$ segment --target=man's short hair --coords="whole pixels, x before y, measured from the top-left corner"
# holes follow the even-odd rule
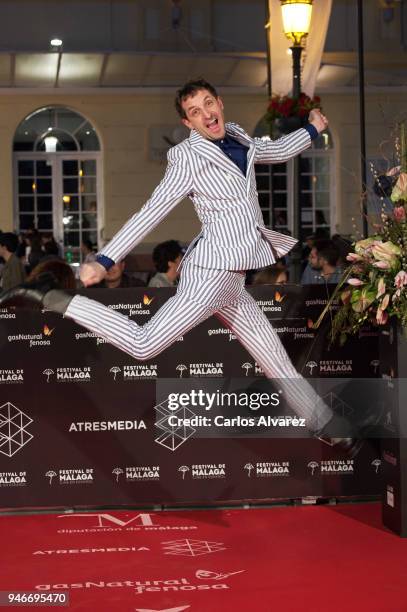
[[[184,110],[181,103],[191,96],[194,96],[198,91],[205,90],[209,91],[215,98],[218,98],[218,94],[215,87],[202,78],[196,80],[192,80],[188,82],[181,88],[177,92],[175,100],[175,107],[177,112],[183,119],[187,118]]]
[[[0,236],[0,245],[4,247],[11,253],[15,253],[18,247],[18,237],[16,234],[9,232],[5,232],[7,233],[1,233]]]
[[[326,240],[320,240],[316,241],[314,247],[316,251],[319,258],[325,259],[330,266],[335,266],[337,265],[340,254],[339,250],[335,244],[330,238]]]
[[[178,256],[183,254],[183,249],[177,240],[170,240],[159,244],[154,248],[152,255],[153,260],[156,268],[158,272],[164,273],[168,271],[169,267],[168,262],[176,260]]]

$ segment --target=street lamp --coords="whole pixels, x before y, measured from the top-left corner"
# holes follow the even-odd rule
[[[45,148],[47,153],[52,153],[56,152],[57,145],[59,141],[58,140],[55,136],[46,136],[44,139]]]
[[[310,26],[312,11],[312,4],[313,0],[281,0],[283,26],[285,35],[296,44],[300,45],[304,37],[308,35]]]
[[[312,4],[313,0],[280,0],[282,13],[283,27],[285,35],[292,43],[291,50],[293,62],[293,82],[292,93],[293,97],[299,97],[301,93],[301,56],[303,48],[302,44],[309,32],[312,13]],[[292,261],[290,275],[290,281],[300,283],[301,271],[301,221],[300,198],[300,159],[298,155],[293,161],[293,231],[294,235],[299,241],[292,253]]]
[[[309,33],[312,13],[312,4],[313,0],[280,0],[281,4],[284,34],[293,43],[291,49],[293,60],[293,96],[299,96],[301,92],[301,68],[300,61],[303,48],[302,43]]]

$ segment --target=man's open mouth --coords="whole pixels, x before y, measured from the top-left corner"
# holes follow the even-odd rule
[[[207,128],[212,129],[213,129],[217,128],[218,124],[218,119],[216,118],[212,118],[207,124]]]

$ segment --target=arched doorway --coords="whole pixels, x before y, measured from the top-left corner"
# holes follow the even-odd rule
[[[301,214],[301,240],[318,229],[324,229],[330,234],[335,233],[336,220],[335,215],[334,152],[332,134],[327,130],[313,141],[311,148],[301,154],[300,165],[300,182],[301,194],[300,198]],[[291,160],[285,163],[256,165],[256,179],[260,205],[266,225],[278,231],[293,233],[293,165]],[[267,138],[268,126],[262,119],[256,127],[254,135],[263,138]]]
[[[42,233],[52,233],[60,245],[66,259],[71,263],[79,263],[81,259],[80,245],[83,240],[89,240],[94,246],[98,246],[102,224],[101,153],[99,139],[94,128],[88,120],[78,113],[65,107],[49,106],[37,110],[26,117],[20,124],[16,130],[13,143],[14,159],[14,198],[15,226],[20,233],[35,227]]]

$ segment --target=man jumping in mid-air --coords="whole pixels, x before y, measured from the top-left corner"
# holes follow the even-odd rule
[[[151,197],[102,250],[96,261],[82,265],[80,277],[85,286],[101,282],[109,268],[122,259],[185,197],[191,198],[202,225],[202,231],[191,243],[183,259],[178,290],[143,327],[98,302],[82,296],[71,296],[54,288],[47,282],[21,286],[0,296],[0,306],[10,305],[17,298],[33,302],[48,310],[59,312],[102,337],[137,360],[147,360],[158,354],[200,322],[213,315],[229,328],[261,367],[267,377],[285,379],[284,390],[288,403],[299,416],[306,418],[310,428],[318,434],[332,436],[338,417],[318,398],[310,385],[295,369],[275,330],[244,286],[245,270],[268,266],[287,253],[297,241],[265,227],[258,201],[254,164],[282,163],[304,151],[328,124],[326,118],[316,108],[310,112],[308,125],[275,141],[265,138],[250,138],[238,124],[225,123],[223,102],[212,85],[203,80],[189,82],[177,92],[175,104],[183,123],[191,130],[190,137],[169,150],[167,172]],[[335,440],[353,453],[355,441],[349,438],[340,440]]]

